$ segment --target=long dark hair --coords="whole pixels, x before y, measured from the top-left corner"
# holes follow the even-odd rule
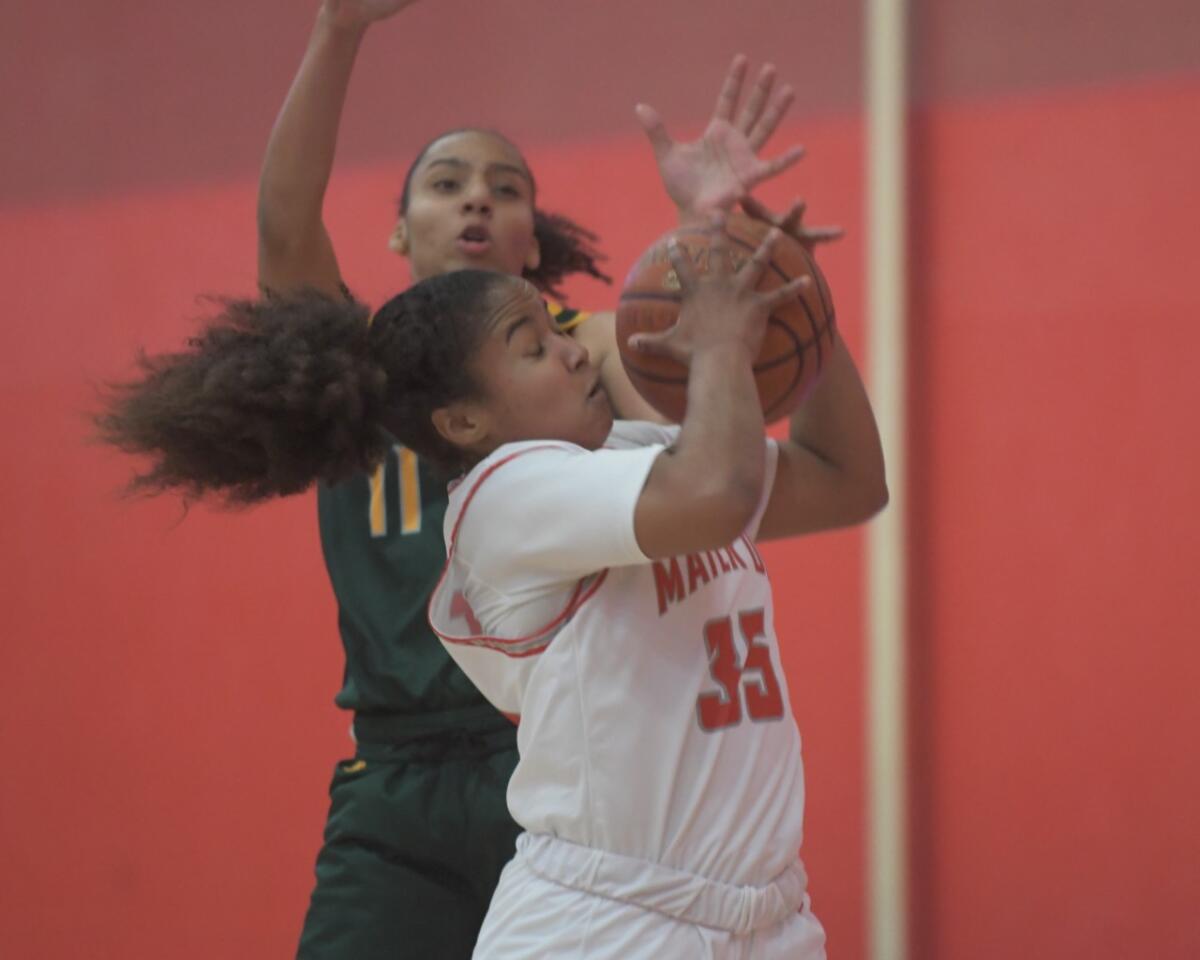
[[[335,483],[376,465],[395,438],[452,475],[470,464],[463,451],[444,440],[432,423],[433,411],[455,401],[480,395],[470,361],[485,335],[491,292],[513,279],[503,274],[464,270],[428,278],[388,302],[371,318],[362,304],[310,291],[255,300],[228,300],[181,352],[138,357],[139,377],[110,387],[96,422],[100,438],[124,451],[149,458],[149,466],[134,477],[129,489],[144,493],[178,492],[190,500],[213,496],[233,506],[301,492],[317,482]]]
[[[533,192],[534,233],[540,249],[540,264],[535,270],[525,269],[522,276],[540,290],[561,299],[561,283],[569,274],[582,273],[611,284],[611,277],[602,271],[598,264],[604,257],[596,248],[597,235],[567,217],[538,209],[536,202],[536,181],[519,148],[500,133],[489,129],[466,127],[443,132],[425,145],[407,170],[398,204],[398,215],[403,216],[407,213],[414,174],[432,147],[446,137],[462,133],[478,133],[493,137],[508,145],[520,156]]]

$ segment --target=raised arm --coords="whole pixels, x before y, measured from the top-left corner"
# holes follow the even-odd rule
[[[765,480],[764,422],[752,371],[772,308],[797,295],[806,277],[789,283],[766,295],[755,290],[778,232],[773,230],[743,269],[734,274],[722,217],[717,217],[710,246],[709,272],[700,278],[686,254],[673,244],[670,253],[684,296],[678,323],[663,334],[639,334],[630,341],[636,349],[669,355],[689,365],[687,412],[677,442],[655,460],[634,511],[635,536],[643,553],[652,558],[717,548],[731,542],[745,530],[760,500]]]
[[[333,164],[342,111],[353,67],[365,32],[372,22],[394,15],[416,0],[323,0],[309,46],[272,131],[260,179],[258,202],[258,267],[260,287],[282,293],[309,286],[334,295],[341,291],[342,281],[333,247],[322,220],[322,207]]]
[[[818,385],[790,421],[789,439],[781,443],[772,493],[758,530],[759,540],[778,539],[857,524],[870,518],[886,505],[888,498],[884,462],[874,415],[852,357],[839,336]]]

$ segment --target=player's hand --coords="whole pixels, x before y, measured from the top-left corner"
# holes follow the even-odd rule
[[[334,25],[352,27],[365,26],[379,20],[385,19],[414,4],[418,0],[324,0],[322,12]]]
[[[806,206],[806,202],[798,198],[794,200],[786,213],[782,215],[775,213],[752,197],[746,196],[741,199],[741,207],[750,217],[772,225],[797,240],[811,253],[815,253],[815,247],[819,244],[832,242],[842,238],[846,232],[839,226],[815,227],[807,227],[803,222]]]
[[[680,143],[672,140],[655,108],[641,103],[634,110],[651,143],[666,190],[684,216],[707,215],[715,210],[728,210],[758,184],[795,164],[803,154],[803,148],[795,145],[773,160],[763,160],[757,155],[775,131],[794,98],[794,91],[788,84],[775,91],[776,71],[771,64],[764,65],[744,106],[734,119],[748,67],[745,56],[735,56],[719,94],[712,118],[699,141]]]
[[[629,346],[639,352],[666,356],[686,365],[697,351],[728,346],[745,348],[749,360],[758,356],[765,333],[767,320],[776,307],[799,296],[800,291],[811,282],[807,276],[796,278],[769,292],[759,292],[756,288],[770,259],[772,249],[780,234],[778,230],[772,229],[741,269],[735,269],[723,214],[715,214],[710,223],[710,242],[706,252],[707,270],[699,272],[689,253],[673,238],[669,241],[668,252],[680,289],[682,300],[679,318],[673,327],[660,333],[640,333],[630,337]]]

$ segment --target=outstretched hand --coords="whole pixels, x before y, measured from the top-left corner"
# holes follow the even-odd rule
[[[700,139],[686,144],[672,140],[655,108],[641,103],[634,110],[651,143],[666,190],[684,215],[706,215],[715,210],[728,210],[758,184],[795,164],[803,154],[803,148],[795,145],[773,160],[763,160],[757,155],[775,131],[794,98],[794,91],[788,84],[775,91],[776,73],[774,66],[764,64],[746,102],[734,120],[748,67],[745,56],[736,56],[721,88],[711,120]]]
[[[379,20],[385,19],[414,4],[419,0],[324,0],[323,13],[331,18],[333,22],[343,26],[364,26]]]

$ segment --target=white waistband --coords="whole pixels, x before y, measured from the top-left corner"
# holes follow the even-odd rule
[[[543,834],[522,833],[517,840],[517,854],[535,874],[565,886],[660,912],[689,923],[742,934],[772,926],[796,914],[805,905],[806,873],[798,859],[764,887],[730,885],[656,863],[584,846]]]

